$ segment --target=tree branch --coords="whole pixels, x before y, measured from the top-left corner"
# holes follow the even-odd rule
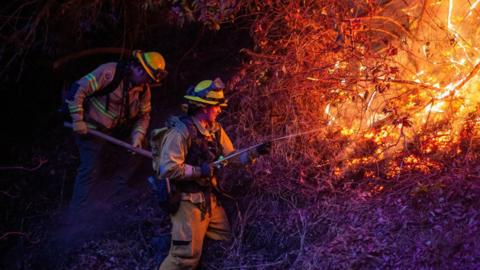
[[[41,158],[36,166],[30,168],[22,166],[0,166],[0,170],[19,170],[32,172],[37,170],[46,163],[49,161],[46,159]]]
[[[57,60],[53,63],[53,69],[56,70],[60,68],[68,62],[84,57],[89,56],[100,54],[118,54],[123,55],[132,53],[130,49],[114,47],[101,47],[99,48],[95,48],[73,53],[63,57]]]

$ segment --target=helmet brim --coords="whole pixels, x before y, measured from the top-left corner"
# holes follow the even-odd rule
[[[216,106],[227,107],[228,105],[227,100],[217,101],[209,100],[196,96],[186,95],[183,97],[189,101],[189,102],[193,102],[195,104],[205,106]]]

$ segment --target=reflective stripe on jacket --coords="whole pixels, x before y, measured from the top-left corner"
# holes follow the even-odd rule
[[[130,86],[128,91],[129,99],[129,108],[124,108],[123,100],[124,86],[125,80],[122,80],[116,89],[109,94],[98,96],[91,96],[97,91],[108,85],[114,78],[117,63],[107,63],[100,66],[76,82],[79,86],[74,96],[73,100],[68,100],[69,108],[73,121],[83,120],[98,128],[110,130],[124,123],[125,119],[125,110],[128,109],[130,119],[136,119],[132,134],[137,132],[145,135],[149,125],[151,106],[150,100],[151,96],[149,85],[143,85],[132,87]],[[107,95],[109,100],[108,111],[105,106]]]

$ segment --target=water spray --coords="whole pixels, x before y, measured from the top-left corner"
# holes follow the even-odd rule
[[[225,157],[222,157],[218,160],[213,163],[214,165],[219,166],[220,166],[228,160],[229,160],[244,153],[253,149],[265,143],[270,142],[275,142],[292,138],[302,136],[319,132],[325,129],[323,128],[319,128],[311,130],[308,131],[291,134],[280,137],[264,142],[256,144],[240,150],[235,151],[234,153]]]

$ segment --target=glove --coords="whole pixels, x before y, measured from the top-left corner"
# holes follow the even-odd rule
[[[214,165],[212,163],[204,162],[201,166],[201,177],[206,177],[210,178],[213,177],[215,169]]]
[[[137,148],[141,148],[142,146],[142,144],[144,136],[142,133],[135,133],[132,138],[132,146]]]
[[[271,141],[267,141],[267,142],[261,144],[256,147],[256,151],[259,155],[263,155],[268,154],[271,152],[272,143]]]
[[[88,130],[86,122],[82,120],[78,120],[73,122],[73,131],[80,135],[87,134],[87,130]]]

